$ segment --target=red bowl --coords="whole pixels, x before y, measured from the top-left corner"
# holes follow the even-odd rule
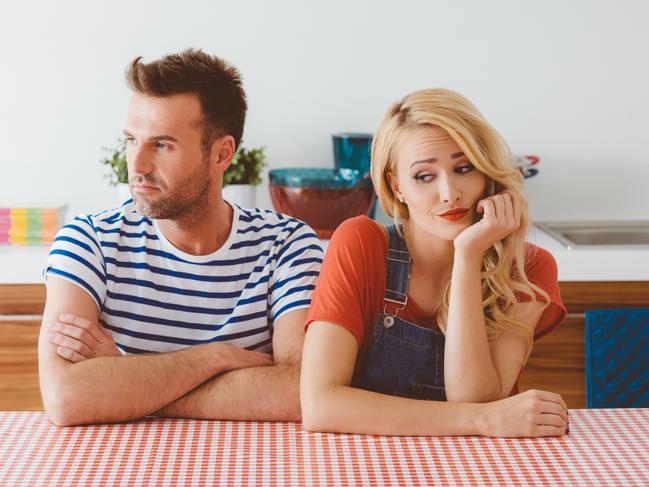
[[[305,188],[281,186],[272,184],[269,186],[271,199],[275,210],[303,221],[313,228],[320,239],[329,239],[337,227],[345,220],[355,216],[367,214],[373,204],[375,195],[372,186],[330,189],[326,188]]]

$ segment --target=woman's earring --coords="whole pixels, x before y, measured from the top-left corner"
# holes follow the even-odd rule
[[[405,202],[405,198],[402,196],[400,196],[399,201],[403,204]]]

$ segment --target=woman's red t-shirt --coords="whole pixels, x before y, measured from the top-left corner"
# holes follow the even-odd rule
[[[387,313],[394,313],[399,304],[385,302],[387,240],[379,224],[364,215],[347,220],[341,224],[332,237],[322,267],[306,322],[306,328],[312,321],[326,321],[342,326],[351,332],[357,340],[361,351],[365,349],[378,315],[387,303]],[[526,242],[526,255],[525,270],[529,280],[547,292],[550,298],[550,305],[546,308],[535,329],[533,338],[537,339],[555,329],[565,318],[566,310],[562,303],[557,278],[557,267],[553,256],[546,250]],[[423,327],[432,328],[437,326],[435,316],[426,315],[412,299],[408,299],[405,309],[399,311],[399,317]],[[519,301],[530,301],[529,297],[523,294],[517,294]]]

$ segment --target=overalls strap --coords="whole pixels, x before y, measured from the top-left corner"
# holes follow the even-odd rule
[[[394,302],[404,307],[407,303],[408,287],[410,278],[411,266],[412,261],[404,238],[398,233],[395,225],[386,226],[388,233],[388,248],[387,259],[386,288],[384,296],[385,301]]]

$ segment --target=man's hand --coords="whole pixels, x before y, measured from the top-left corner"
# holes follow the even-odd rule
[[[76,363],[91,358],[98,357],[117,356],[121,355],[110,333],[97,322],[88,320],[71,314],[60,314],[58,320],[50,325],[48,331],[48,340],[57,346],[57,354],[66,360]]]
[[[48,340],[58,346],[57,353],[67,360],[75,363],[91,358],[121,355],[111,335],[100,323],[82,318],[71,314],[60,314],[59,320],[50,325],[48,333]],[[228,343],[220,343],[219,354],[222,358],[225,365],[223,371],[234,370],[240,368],[266,366],[274,365],[273,359],[270,354],[246,350]]]
[[[252,351],[241,348],[226,342],[220,343],[218,351],[219,355],[223,360],[225,364],[223,372],[244,368],[270,366],[274,365],[273,357],[269,354],[261,352]]]

